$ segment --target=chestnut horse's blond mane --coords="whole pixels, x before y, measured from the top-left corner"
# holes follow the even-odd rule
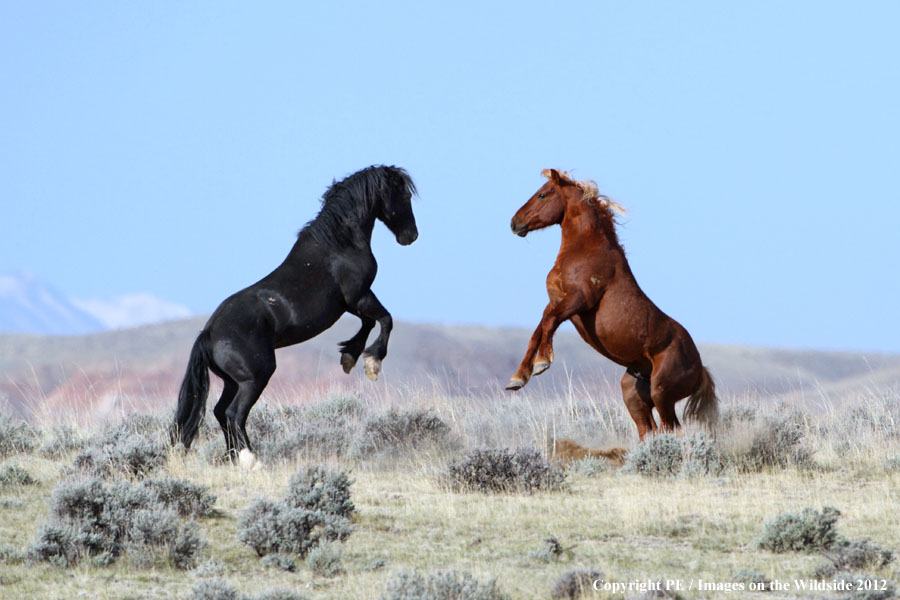
[[[598,186],[596,182],[592,180],[584,180],[580,181],[572,179],[566,171],[558,171],[560,178],[576,186],[582,193],[582,200],[588,203],[596,203],[617,213],[622,216],[626,216],[626,210],[623,206],[612,200],[608,197],[599,193]],[[540,173],[549,179],[551,176],[551,169],[545,169]]]

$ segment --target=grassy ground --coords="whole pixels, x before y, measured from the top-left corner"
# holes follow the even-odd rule
[[[88,560],[67,568],[35,561],[0,561],[0,598],[190,598],[197,583],[217,577],[248,596],[274,587],[287,587],[311,599],[375,599],[399,572],[465,570],[483,582],[492,578],[513,598],[550,598],[553,586],[563,573],[576,569],[599,570],[608,583],[679,581],[683,597],[720,597],[724,592],[696,591],[699,581],[725,586],[740,569],[752,569],[790,589],[766,593],[768,598],[823,597],[834,593],[799,591],[793,580],[811,580],[817,567],[828,561],[819,553],[772,553],[757,546],[765,524],[781,513],[833,505],[842,512],[837,530],[848,539],[867,538],[882,548],[900,551],[900,471],[890,460],[900,455],[900,423],[895,423],[897,394],[870,395],[857,409],[830,410],[816,417],[788,409],[803,424],[804,442],[812,452],[813,463],[745,472],[732,467],[717,476],[654,478],[607,469],[587,476],[582,469],[568,471],[569,491],[510,494],[453,493],[442,488],[436,478],[448,461],[478,446],[534,445],[543,448],[550,437],[566,435],[589,441],[635,443],[618,408],[602,400],[579,402],[570,395],[555,399],[528,399],[516,405],[501,405],[493,399],[454,399],[409,392],[363,405],[346,427],[358,437],[368,419],[388,409],[430,408],[449,425],[448,442],[397,452],[312,459],[308,454],[293,461],[270,461],[263,470],[247,473],[226,465],[209,464],[200,450],[184,455],[171,451],[162,473],[206,485],[217,498],[214,515],[198,521],[208,546],[195,570],[177,570],[162,556],[148,569],[122,559],[108,567],[92,566]],[[302,465],[322,463],[352,472],[355,531],[343,545],[342,575],[317,577],[300,561],[295,573],[264,566],[252,549],[237,540],[238,516],[256,497],[282,498],[290,478]],[[34,542],[40,525],[47,521],[51,495],[77,451],[52,461],[34,451],[9,454],[0,464],[23,466],[39,483],[0,486],[0,545],[24,550]],[[572,551],[550,561],[538,556],[551,536]],[[898,566],[895,561],[870,573],[896,582]],[[784,407],[756,411],[755,424],[766,414],[786,414]],[[598,591],[587,598],[623,598],[623,594]],[[759,597],[760,592],[737,591],[729,597]],[[725,451],[738,442],[719,437]]]

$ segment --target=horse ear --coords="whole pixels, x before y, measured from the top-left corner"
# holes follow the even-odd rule
[[[546,177],[552,181],[556,185],[560,185],[561,181],[559,171],[556,169],[545,169],[540,173],[545,177]]]

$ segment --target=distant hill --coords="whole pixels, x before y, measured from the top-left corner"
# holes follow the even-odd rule
[[[599,355],[571,331],[558,332],[555,345],[556,363],[547,373],[533,380],[524,396],[505,393],[501,389],[521,359],[531,332],[524,329],[396,323],[381,379],[375,384],[368,382],[359,367],[348,377],[340,370],[337,343],[355,333],[359,321],[347,316],[330,330],[309,342],[277,351],[278,369],[264,397],[297,402],[338,388],[365,395],[399,391],[434,390],[449,397],[468,394],[493,394],[510,400],[535,394],[608,396],[617,401],[622,368]],[[151,410],[172,408],[193,340],[206,322],[202,317],[130,329],[72,336],[0,335],[0,396],[16,414],[47,416],[75,415],[87,420],[115,410]],[[867,354],[701,345],[704,362],[713,373],[722,396],[742,396],[756,403],[799,398],[814,407],[824,402],[841,402],[900,385],[900,355]]]

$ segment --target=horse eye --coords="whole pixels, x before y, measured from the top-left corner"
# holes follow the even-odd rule
[[[539,195],[539,199],[544,199],[546,196],[546,194],[542,193],[540,194]]]

